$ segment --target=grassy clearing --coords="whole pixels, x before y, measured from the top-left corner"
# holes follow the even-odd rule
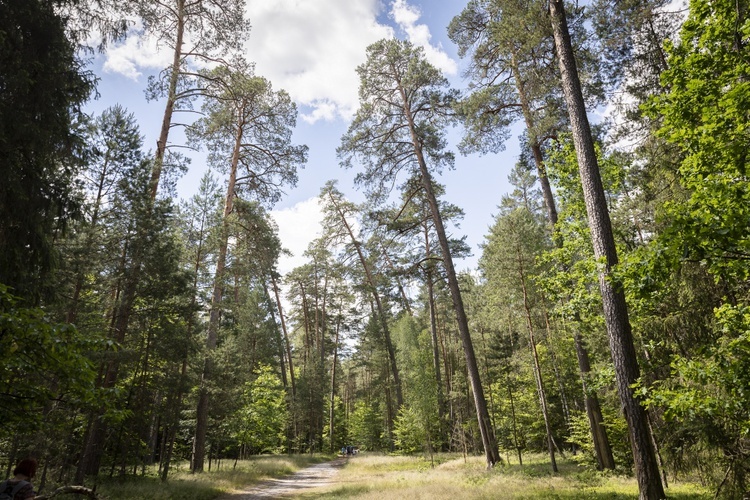
[[[558,459],[559,474],[553,475],[548,462],[543,455],[531,455],[524,457],[524,465],[504,465],[487,472],[483,457],[463,457],[459,455],[443,454],[436,456],[435,467],[431,467],[430,460],[419,457],[388,456],[363,453],[350,460],[336,478],[336,486],[304,493],[299,498],[359,499],[438,499],[539,499],[628,500],[639,497],[635,479],[590,472],[570,461]],[[676,483],[667,490],[668,497],[680,500],[701,500],[713,498],[708,491],[693,484]]]
[[[162,483],[157,476],[156,470],[148,470],[145,476],[100,479],[96,491],[109,500],[212,500],[227,492],[271,478],[287,475],[307,466],[334,458],[326,455],[299,455],[283,456],[261,456],[238,462],[234,469],[234,461],[229,460],[222,462],[220,469],[200,474],[190,474],[187,463],[179,464],[166,483]]]

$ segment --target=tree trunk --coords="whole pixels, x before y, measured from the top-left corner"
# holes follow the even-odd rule
[[[534,130],[534,122],[531,108],[520,72],[514,56],[512,63],[512,69],[521,106],[530,140],[530,145],[542,191],[544,201],[547,212],[547,218],[551,228],[554,229],[558,221],[558,215],[554,198],[547,174],[542,151],[538,138]],[[603,418],[596,394],[586,393],[586,409],[597,458],[599,469],[606,468],[613,470],[615,466],[610,445],[608,439],[606,429],[602,424]],[[579,369],[583,370],[580,360],[583,355],[588,361],[588,353],[583,342],[576,342],[576,350],[579,361]],[[583,380],[591,369],[587,360],[587,370],[580,372]],[[563,241],[557,237],[555,242],[558,247],[562,247]],[[580,340],[580,336],[576,337]]]
[[[385,258],[390,270],[394,273],[398,290],[400,295],[405,309],[408,315],[411,317],[413,316],[413,312],[411,307],[410,302],[407,296],[403,285],[400,278],[396,272],[396,268],[393,263],[388,253],[385,248],[382,248],[382,253]]]
[[[516,59],[515,54],[512,54],[511,66],[525,122],[530,144],[544,200],[548,219],[553,227],[557,223],[558,217],[556,206],[544,163],[541,147],[535,130],[535,126],[531,107]]]
[[[421,177],[421,181],[430,209],[441,250],[449,287],[453,303],[466,362],[469,379],[473,394],[479,428],[484,448],[488,468],[492,467],[501,460],[488,411],[472,341],[458,281],[455,271],[448,241],[432,183],[432,179],[426,164],[407,96],[399,81],[399,89],[401,94],[405,116],[409,127],[412,142],[419,166]]]
[[[612,271],[618,260],[609,214],[582,94],[562,0],[550,0],[549,8],[562,78],[563,89],[569,113],[595,256],[597,260],[604,263],[599,272],[599,284],[602,297],[611,353],[615,368],[616,384],[627,423],[641,499],[656,500],[665,496],[653,447],[650,438],[646,411],[636,398],[632,386],[640,376],[624,292],[614,281]]]
[[[479,428],[482,438],[488,469],[501,461],[490,419],[482,386],[475,354],[461,295],[458,281],[454,267],[447,238],[432,185],[432,180],[420,151],[418,155],[422,177],[422,183],[426,193],[441,248],[448,279],[448,284],[453,302],[466,361],[469,379],[473,394]],[[415,134],[415,148],[417,143]]]
[[[429,262],[426,271],[427,297],[429,309],[430,327],[433,355],[433,363],[437,388],[437,394],[438,414],[441,436],[444,432],[445,422],[445,400],[443,392],[443,385],[440,367],[441,362],[437,331],[436,306],[434,297],[433,282],[433,267],[431,262]],[[427,224],[425,222],[425,252],[428,259],[431,253],[427,228]]]
[[[516,249],[517,262],[519,266],[518,270],[522,288],[525,313],[534,370],[535,379],[546,432],[548,450],[550,457],[552,469],[554,473],[558,472],[555,456],[555,447],[553,439],[543,380],[537,350],[533,324],[526,285],[526,279],[522,260],[519,249]]]
[[[290,344],[283,311],[279,291],[275,277],[272,274],[271,281],[277,306],[279,313],[279,315],[287,357],[290,375],[290,378],[292,393],[293,398],[296,393],[294,368],[293,367],[293,363]]]
[[[276,322],[276,315],[273,309],[272,300],[268,288],[267,283],[263,280],[263,289],[268,302],[269,313],[273,322],[276,327],[276,340],[278,343],[278,352],[282,383],[285,391],[289,391],[289,386],[286,367],[286,357],[281,330]]]
[[[185,0],[177,0],[176,14],[177,16],[175,39],[175,45],[171,70],[167,100],[163,116],[163,120],[157,145],[155,158],[152,170],[151,185],[151,196],[152,200],[156,198],[165,155],[167,146],[169,133],[175,104],[182,52],[185,23]]]
[[[591,370],[590,365],[589,356],[579,332],[575,331],[574,336],[574,340],[581,378],[583,387],[585,406],[590,425],[597,462],[598,470],[609,469],[614,470],[615,466],[613,455],[604,423],[599,402],[596,393],[589,391],[587,384],[587,377]]]
[[[376,303],[377,311],[382,327],[390,364],[390,370],[393,377],[396,393],[397,405],[399,409],[403,404],[402,390],[399,372],[396,362],[395,351],[392,342],[385,312],[373,275],[362,251],[360,242],[356,240],[353,231],[340,207],[329,191],[329,198],[339,214],[341,220],[345,227],[356,250],[367,279],[370,290]]]
[[[196,429],[193,449],[192,472],[202,472],[204,468],[205,456],[205,443],[208,426],[209,397],[207,386],[211,378],[212,367],[210,357],[217,345],[224,285],[223,280],[228,252],[229,224],[228,218],[232,212],[235,195],[235,188],[236,178],[243,133],[242,112],[238,116],[238,121],[232,160],[225,201],[222,226],[223,233],[221,239],[214,277],[214,283],[206,344],[207,354],[203,366],[196,415]]]
[[[341,320],[341,314],[340,311],[336,327],[335,334],[333,357],[331,372],[331,386],[329,402],[329,433],[330,451],[333,452],[335,448],[334,443],[334,434],[335,426],[334,422],[335,412],[335,399],[336,377],[336,370],[340,328]]]

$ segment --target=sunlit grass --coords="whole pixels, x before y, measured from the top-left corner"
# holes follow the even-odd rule
[[[187,463],[178,464],[165,483],[161,482],[155,469],[149,469],[145,476],[131,476],[100,479],[96,491],[109,500],[152,500],[212,500],[227,492],[245,487],[267,479],[287,475],[307,466],[329,460],[332,456],[320,455],[281,455],[279,456],[261,456],[239,461],[235,468],[233,460],[222,461],[220,468],[213,467],[211,471],[198,474],[190,474]]]
[[[514,462],[487,471],[483,457],[465,457],[459,454],[436,454],[434,458],[395,456],[364,452],[348,460],[329,486],[299,492],[295,498],[361,499],[365,500],[418,499],[452,500],[467,499],[498,499],[621,500],[638,498],[637,486],[633,478],[600,473],[584,469],[570,460],[558,459],[559,474],[553,474],[546,455],[540,454],[525,454],[523,466]],[[264,456],[238,462],[235,469],[233,460],[223,462],[220,469],[200,474],[190,474],[186,464],[180,464],[166,483],[160,482],[154,469],[144,476],[102,480],[96,490],[108,499],[143,499],[210,500],[270,478],[290,474],[301,468],[333,458],[326,456]],[[711,493],[693,483],[672,483],[667,491],[669,498],[680,500],[702,500],[712,498]]]
[[[524,465],[513,464],[498,466],[492,470],[486,470],[483,457],[464,457],[460,455],[444,454],[436,455],[434,469],[429,458],[378,455],[365,453],[351,459],[335,479],[336,485],[300,494],[299,498],[320,498],[343,499],[350,498],[379,500],[388,499],[434,499],[438,500],[479,499],[549,499],[618,500],[637,498],[638,492],[635,479],[588,471],[569,460],[558,459],[559,473],[553,474],[545,455],[529,455],[524,457]],[[698,500],[713,498],[708,491],[693,484],[677,483],[667,490],[668,497],[682,500]]]

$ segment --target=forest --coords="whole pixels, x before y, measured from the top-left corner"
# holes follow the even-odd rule
[[[256,455],[335,453],[344,446],[404,455],[450,452],[482,456],[489,470],[524,461],[524,452],[543,453],[553,475],[562,456],[583,468],[635,477],[642,500],[667,498],[669,483],[683,477],[698,481],[719,498],[746,498],[750,468],[750,71],[750,1],[690,0],[686,6],[661,0],[468,0],[445,29],[466,64],[466,88],[454,89],[419,46],[400,39],[384,39],[368,46],[359,76],[359,106],[335,152],[342,168],[351,170],[366,202],[354,203],[335,181],[321,181],[322,230],[304,254],[305,263],[282,275],[277,261],[286,252],[270,213],[307,161],[310,147],[292,141],[299,110],[290,95],[256,72],[243,47],[251,29],[241,0],[0,0],[0,466],[8,476],[18,458],[38,457],[37,490],[60,484],[91,485],[104,477],[156,474],[165,482],[181,462],[195,474]],[[150,78],[146,94],[162,127],[155,150],[147,149],[134,115],[119,104],[93,115],[83,110],[98,88],[89,59],[125,37],[134,21],[170,51],[172,63]],[[459,271],[453,261],[471,252],[461,235],[462,207],[446,202],[440,173],[453,168],[457,156],[498,154],[519,125],[523,128],[521,153],[508,173],[513,190],[499,200],[475,270]],[[174,182],[191,167],[184,148],[202,149],[212,170],[189,199],[177,196]],[[448,130],[461,134],[456,152],[448,148]],[[607,109],[607,118],[590,121],[595,111]]]

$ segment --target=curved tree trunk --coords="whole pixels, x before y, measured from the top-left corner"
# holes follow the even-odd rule
[[[447,238],[432,185],[432,180],[420,149],[417,155],[419,159],[422,182],[431,211],[442,253],[452,299],[457,319],[458,326],[466,361],[468,376],[472,390],[480,433],[485,451],[485,457],[489,468],[501,461],[485,398],[469,328],[458,281],[454,267]],[[412,125],[415,148],[418,148],[418,143]]]
[[[399,90],[402,98],[403,108],[408,125],[414,150],[419,166],[421,181],[430,210],[440,246],[458,326],[466,361],[468,376],[473,393],[478,424],[484,448],[488,469],[501,461],[480,378],[479,371],[458,281],[454,266],[452,257],[442,218],[432,184],[432,178],[428,170],[412,114],[405,91],[399,81]]]

